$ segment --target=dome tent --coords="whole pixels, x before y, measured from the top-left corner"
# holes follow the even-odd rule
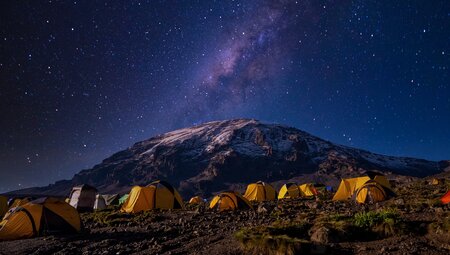
[[[192,197],[189,201],[189,204],[200,204],[204,203],[204,201],[202,197],[198,196],[196,196]]]
[[[75,233],[81,231],[81,222],[80,217],[76,209],[64,202],[54,198],[41,198],[17,207],[0,223],[0,240],[10,240],[40,236],[48,234],[61,233]]]
[[[253,208],[249,201],[238,193],[234,191],[225,191],[215,196],[210,203],[209,209],[214,209],[220,212],[229,210],[246,209],[253,209]]]
[[[125,203],[128,198],[129,194],[128,192],[127,194],[125,194],[119,198],[119,205],[121,205]]]
[[[151,210],[156,208],[163,209],[184,209],[184,205],[181,197],[177,190],[168,183],[163,181],[155,181],[145,187],[138,186],[134,186],[130,192],[128,197],[122,206],[121,211],[129,213],[134,213],[142,211]]]
[[[77,209],[77,211],[82,212],[92,212],[94,208],[95,200],[96,202],[97,189],[89,185],[85,184],[84,185],[73,187],[69,197],[70,199],[70,205]]]
[[[15,208],[19,207],[28,203],[33,199],[27,197],[25,198],[14,198],[10,199],[9,204],[10,204],[9,208],[6,212],[3,217],[4,218],[8,217],[15,209]]]
[[[299,186],[295,183],[286,183],[288,184],[284,184],[281,188],[278,195],[278,199],[291,198],[296,198],[300,196],[301,194],[301,192]]]
[[[312,197],[317,195],[318,193],[316,188],[315,188],[313,183],[307,183],[299,186],[299,187],[301,194],[302,197]]]
[[[245,194],[243,195],[247,200],[252,201],[271,201],[276,199],[277,195],[275,189],[269,184],[261,181],[257,181],[259,182],[249,184],[247,187]]]
[[[388,197],[395,196],[395,194],[392,189],[388,180],[385,176],[378,173],[371,172],[367,172],[366,176],[356,177],[357,178],[342,179],[338,189],[335,194],[332,200],[347,200],[353,198],[359,203],[374,202],[378,202],[387,199]],[[380,188],[382,191],[381,193]]]
[[[384,200],[387,198],[387,194],[384,188],[374,180],[369,180],[356,190],[355,194],[355,198],[356,202],[361,203],[376,203]]]
[[[96,198],[93,209],[96,210],[102,210],[106,208],[107,206],[105,200],[103,196],[99,194],[98,195],[97,193]]]
[[[26,197],[24,198],[11,198],[9,202],[9,207],[10,209],[13,208],[23,205],[31,201],[33,199]]]

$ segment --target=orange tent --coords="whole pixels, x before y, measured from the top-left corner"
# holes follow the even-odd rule
[[[441,199],[441,200],[443,204],[447,204],[450,203],[450,189]]]

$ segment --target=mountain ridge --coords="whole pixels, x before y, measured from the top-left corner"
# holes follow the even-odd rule
[[[407,157],[387,156],[330,142],[293,127],[278,124],[264,123],[254,119],[231,119],[233,120],[214,121],[172,131],[138,142],[127,148],[112,155],[90,169],[82,170],[70,180],[64,180],[45,187],[24,189],[13,193],[29,194],[33,193],[63,195],[68,193],[73,185],[85,183],[95,186],[103,193],[127,192],[132,185],[145,185],[155,179],[166,179],[187,196],[198,194],[207,195],[225,189],[240,187],[245,183],[256,181],[260,179],[271,182],[278,182],[294,179],[302,179],[335,185],[342,178],[361,174],[365,171],[373,170],[394,175],[420,177],[441,173],[444,169],[449,167],[448,161],[432,161]]]

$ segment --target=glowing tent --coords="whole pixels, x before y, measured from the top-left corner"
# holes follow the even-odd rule
[[[386,177],[380,174],[370,172],[365,176],[354,178],[342,179],[338,189],[333,198],[333,200],[345,200],[353,198],[359,203],[374,202],[378,202],[384,200],[389,197],[396,194],[393,192],[390,184]]]
[[[291,198],[293,198],[300,197],[300,193],[301,194],[299,186],[295,183],[286,183],[288,184],[284,184],[281,188],[278,195],[278,199]]]
[[[203,198],[199,196],[195,196],[193,197],[189,200],[189,204],[200,204],[204,203]]]
[[[184,209],[184,205],[181,197],[176,189],[166,182],[162,181],[155,181],[145,187],[138,186],[134,186],[130,192],[128,197],[122,206],[121,211],[129,213],[134,213],[147,210],[151,210],[155,208],[164,209]]]
[[[246,209],[253,209],[253,208],[249,201],[238,193],[233,191],[227,191],[219,194],[214,197],[211,202],[209,207],[220,212],[229,210]]]
[[[299,186],[301,196],[304,197],[310,197],[318,195],[318,193],[316,189],[312,183],[306,183],[308,184],[303,184]]]
[[[385,190],[382,185],[373,180],[369,180],[356,190],[356,195],[355,200],[359,203],[376,203],[384,200],[387,198],[387,194]]]
[[[11,240],[58,233],[75,233],[80,231],[81,227],[80,217],[75,208],[64,202],[53,198],[41,198],[17,207],[0,223],[0,240]]]
[[[253,183],[248,185],[245,194],[243,195],[247,200],[252,201],[268,201],[275,200],[277,196],[275,189],[269,184],[261,181],[257,181],[259,182]]]
[[[447,204],[450,203],[450,189],[441,199],[441,201],[443,204]]]

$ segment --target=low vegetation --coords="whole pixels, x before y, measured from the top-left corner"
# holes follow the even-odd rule
[[[303,250],[308,249],[310,242],[306,240],[308,231],[311,225],[305,222],[294,222],[290,223],[286,222],[276,222],[269,226],[261,226],[250,228],[244,228],[237,232],[235,234],[236,239],[240,242],[246,251],[256,254],[262,253],[267,254],[296,254]]]
[[[404,232],[405,226],[401,220],[399,212],[395,210],[391,209],[386,209],[388,210],[363,212],[355,214],[353,221],[353,224],[357,227],[362,228],[363,230],[371,232],[375,234],[379,237],[384,237],[393,236],[394,234]]]

